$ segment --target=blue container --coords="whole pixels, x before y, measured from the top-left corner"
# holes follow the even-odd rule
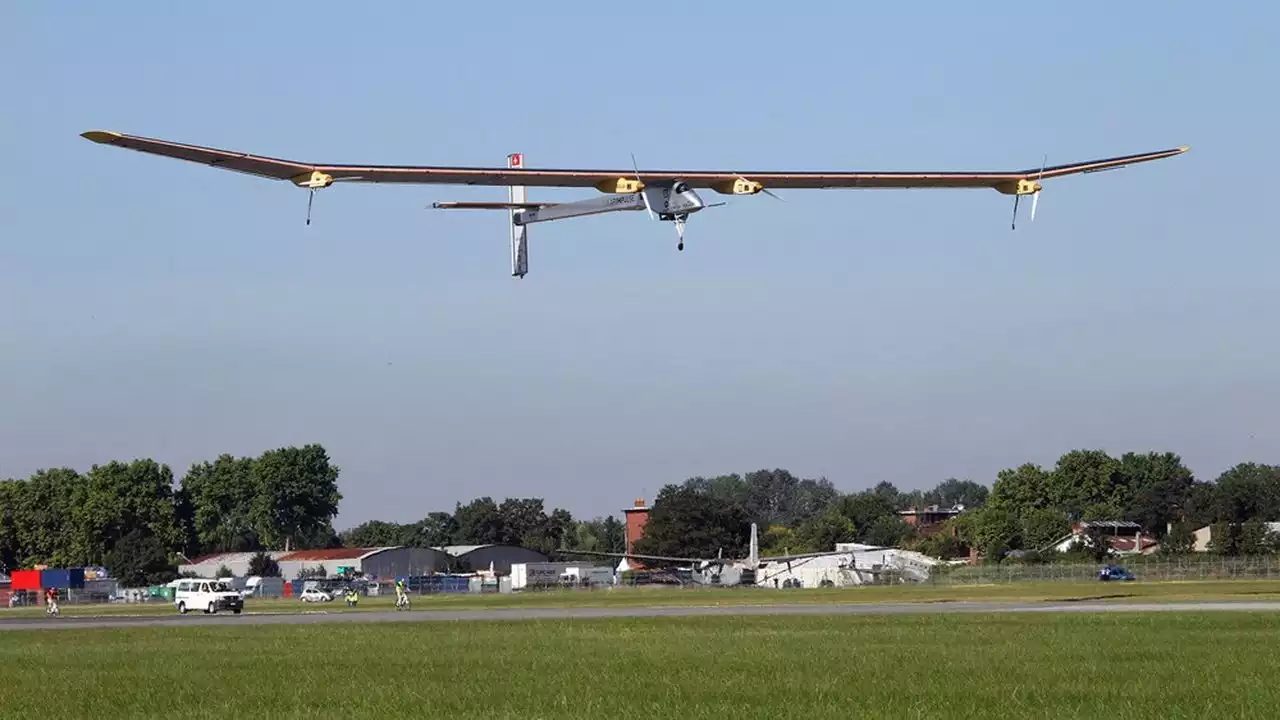
[[[52,588],[64,589],[70,587],[70,574],[68,570],[63,568],[47,568],[40,571],[40,580],[41,588],[45,589]]]
[[[68,588],[83,589],[85,586],[85,573],[83,568],[73,568],[68,570]]]

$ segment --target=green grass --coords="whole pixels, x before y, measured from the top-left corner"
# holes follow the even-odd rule
[[[1208,718],[1275,717],[1280,708],[1279,624],[1271,614],[1233,613],[1138,615],[940,615],[881,617],[736,617],[603,620],[207,627],[69,631],[11,631],[0,635],[0,667],[5,668],[0,717],[184,717],[356,718],[377,717],[504,718],[943,718]]]
[[[511,594],[461,594],[413,596],[413,610],[519,607],[620,607],[694,605],[742,605],[820,603],[996,601],[1022,602],[1100,600],[1109,602],[1256,599],[1280,600],[1280,580],[1214,580],[1118,583],[1046,581],[985,585],[940,586],[918,585],[880,586],[829,589],[703,588],[672,589],[656,587],[584,591],[553,591]],[[155,601],[144,604],[82,605],[63,604],[64,615],[174,614],[171,604]],[[322,604],[305,604],[298,600],[249,599],[245,608],[251,612],[299,612],[304,611],[351,612],[341,600]],[[394,596],[363,598],[355,612],[390,609],[394,603]],[[41,607],[0,609],[0,617],[41,617]]]

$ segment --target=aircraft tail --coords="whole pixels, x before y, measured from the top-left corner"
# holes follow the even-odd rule
[[[522,278],[528,273],[528,226],[515,224],[516,214],[524,211],[513,207],[509,212],[510,221],[512,276]],[[509,201],[514,204],[526,202],[526,186],[509,186]],[[513,153],[508,156],[508,168],[523,168],[523,153]]]
[[[753,522],[750,527],[750,536],[748,562],[753,569],[759,567],[759,558],[758,535],[757,524]]]

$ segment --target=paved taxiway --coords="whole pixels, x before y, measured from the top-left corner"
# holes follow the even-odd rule
[[[1092,602],[1016,603],[986,602],[818,604],[808,605],[684,606],[584,608],[516,608],[461,610],[431,610],[348,612],[245,613],[240,615],[79,616],[64,616],[57,618],[0,618],[0,630],[23,630],[146,627],[197,627],[251,625],[297,625],[344,623],[535,620],[568,620],[572,619],[712,616],[803,616],[860,615],[1046,613],[1203,612],[1238,611],[1280,612],[1280,601],[1218,601],[1213,602],[1107,603]]]

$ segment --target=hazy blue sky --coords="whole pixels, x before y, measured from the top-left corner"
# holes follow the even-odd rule
[[[685,477],[781,466],[853,491],[884,480],[915,489],[954,475],[990,483],[999,469],[1028,461],[1050,464],[1072,447],[1177,451],[1204,478],[1243,460],[1280,462],[1280,342],[1276,329],[1280,233],[1267,173],[1279,160],[1274,3],[1087,2],[1052,8],[1022,3],[981,10],[943,3],[896,8],[855,3],[563,3],[511,13],[492,3],[155,4],[5,4],[3,15],[0,207],[0,476],[23,476],[39,468],[151,456],[183,473],[192,461],[319,441],[342,468],[342,527],[374,517],[405,522],[476,496],[540,496],[577,514],[607,513]],[[1016,169],[1191,144],[1190,154],[1119,171],[1047,182],[1036,221],[1009,231],[1011,199],[991,191],[796,191],[736,200],[691,219],[685,253],[676,253],[674,228],[638,215],[592,217],[531,228],[531,275],[512,279],[503,215],[429,210],[435,199],[505,199],[504,189],[341,185],[317,194],[313,225],[304,226],[306,193],[290,185],[92,144],[77,133],[108,129],[316,162],[503,164],[507,152],[525,151],[529,166],[627,167],[634,151],[642,167],[762,169]],[[572,191],[532,190],[533,197],[575,197]]]

